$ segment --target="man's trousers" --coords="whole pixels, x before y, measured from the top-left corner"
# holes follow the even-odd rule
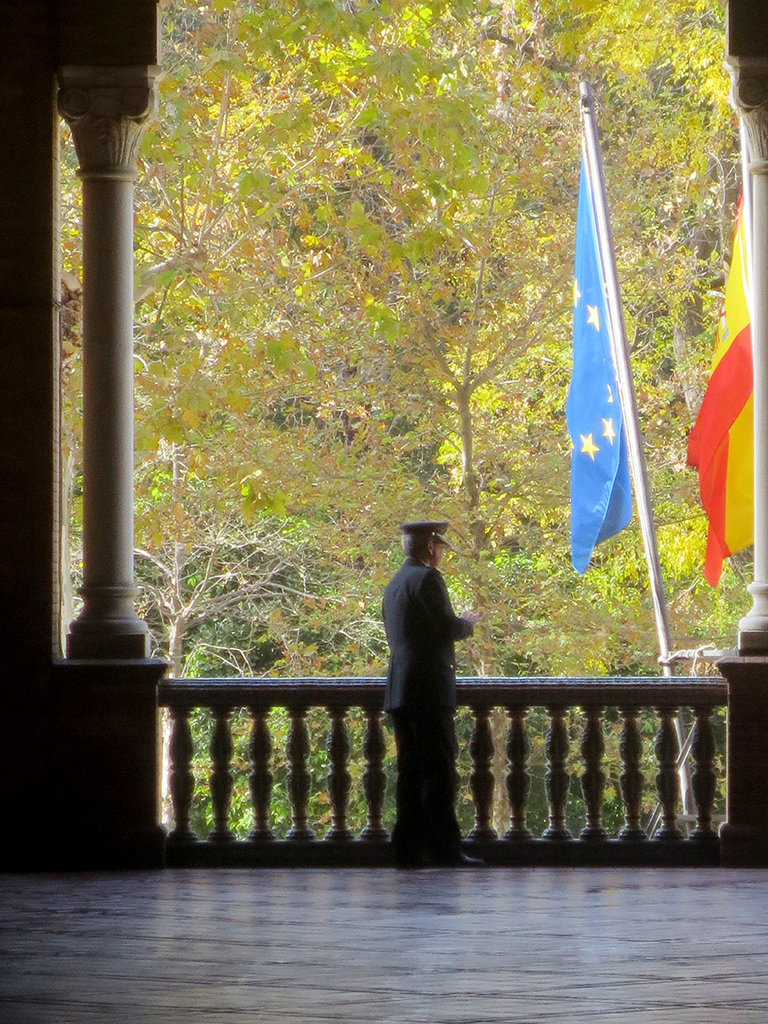
[[[392,836],[396,862],[403,864],[418,862],[422,857],[438,863],[452,861],[459,854],[461,837],[455,809],[457,790],[456,761],[458,750],[455,732],[453,709],[445,707],[430,708],[402,708],[391,711],[396,739],[398,772],[396,791],[397,820]]]

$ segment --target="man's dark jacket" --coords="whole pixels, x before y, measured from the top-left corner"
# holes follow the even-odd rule
[[[390,651],[384,709],[388,711],[404,708],[456,708],[456,693],[454,641],[469,636],[473,630],[472,622],[454,614],[443,577],[437,570],[409,557],[385,588],[383,600],[383,615]]]

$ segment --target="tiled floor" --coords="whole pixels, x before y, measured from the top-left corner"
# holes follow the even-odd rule
[[[768,871],[657,869],[547,869],[399,872],[385,869],[204,870],[92,875],[0,876],[0,1024],[220,1024],[316,1024],[337,1021],[341,1024],[492,1024],[587,1024],[768,1024]]]

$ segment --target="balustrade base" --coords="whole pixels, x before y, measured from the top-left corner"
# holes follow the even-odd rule
[[[324,837],[324,841],[338,843],[345,843],[354,841],[354,833],[350,830],[344,829],[342,830],[329,830]]]
[[[390,839],[390,834],[388,830],[382,827],[378,828],[371,828],[366,826],[360,834],[360,839],[367,843],[381,843],[386,842]]]
[[[639,827],[635,828],[628,827],[621,830],[619,834],[620,841],[627,843],[645,843],[649,838],[645,830]]]
[[[579,839],[583,841],[605,841],[607,838],[607,833],[605,829],[601,827],[585,827],[579,834]]]
[[[682,841],[684,837],[678,828],[661,828],[653,835],[652,840],[655,842],[670,842],[674,843]]]
[[[569,830],[564,828],[554,828],[550,827],[545,830],[542,837],[546,842],[569,842],[573,840],[573,836]]]
[[[231,830],[215,831],[209,835],[208,840],[213,843],[220,844],[228,844],[235,841],[235,834]]]
[[[288,841],[300,844],[311,843],[315,842],[317,838],[315,832],[311,829],[304,827],[293,827],[288,834]]]
[[[464,842],[463,849],[471,856],[480,858],[490,867],[608,867],[612,866],[685,867],[719,866],[720,862],[720,844],[684,840],[674,843],[640,843],[596,838],[585,841],[572,839],[568,840],[536,839],[525,841]],[[167,843],[167,862],[170,867],[317,868],[394,868],[394,851],[390,842],[374,842],[358,839],[342,843],[324,840],[298,842],[278,839],[267,842],[239,841],[223,845],[201,839],[193,843]]]

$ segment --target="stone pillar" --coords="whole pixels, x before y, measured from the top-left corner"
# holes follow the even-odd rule
[[[156,67],[93,67],[65,66],[59,70],[59,110],[72,128],[83,184],[83,372],[84,406],[83,437],[84,504],[83,509],[84,555],[83,611],[70,627],[66,651],[69,658],[90,659],[146,658],[148,654],[148,630],[134,609],[133,530],[133,183],[137,174],[136,154],[143,123],[153,110]]]

